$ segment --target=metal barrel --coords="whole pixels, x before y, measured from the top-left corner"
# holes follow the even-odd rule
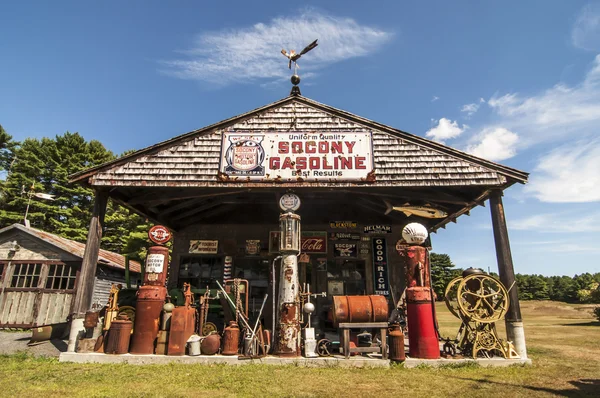
[[[139,290],[136,305],[136,311],[135,322],[130,351],[133,354],[154,354],[155,344],[159,329],[159,321],[161,312],[163,307],[167,292],[165,287],[161,286],[142,286]]]
[[[336,328],[340,323],[387,322],[388,316],[388,304],[386,296],[374,295],[368,296],[333,296],[333,323]]]
[[[116,319],[112,321],[104,347],[106,354],[124,354],[128,353],[131,333],[133,324],[126,316],[120,316]]]

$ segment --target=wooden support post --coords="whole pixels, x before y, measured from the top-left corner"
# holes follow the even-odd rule
[[[502,191],[499,189],[491,191],[490,196],[490,206],[493,230],[499,274],[501,281],[509,291],[510,306],[506,315],[505,320],[508,340],[512,341],[518,354],[525,360],[527,355],[523,325],[518,297],[518,290],[515,281],[515,277],[504,210],[502,199]]]
[[[104,223],[104,218],[107,206],[108,194],[106,191],[96,191],[93,212],[89,227],[88,236],[83,257],[81,268],[77,284],[77,288],[72,311],[75,317],[82,317],[90,309],[92,302],[94,284],[97,264]]]

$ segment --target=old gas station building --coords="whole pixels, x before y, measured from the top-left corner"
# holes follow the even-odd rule
[[[232,276],[247,279],[250,284],[250,297],[256,299],[256,306],[250,305],[250,312],[256,311],[264,294],[270,292],[270,272],[273,259],[278,256],[278,198],[290,189],[302,199],[302,205],[297,212],[302,218],[302,254],[300,258],[300,283],[310,283],[312,292],[328,292],[328,297],[318,299],[316,313],[322,326],[327,324],[327,311],[332,295],[378,294],[399,297],[404,286],[403,272],[398,265],[396,245],[401,243],[401,229],[409,222],[420,222],[434,233],[489,199],[500,278],[505,286],[510,287],[515,279],[502,202],[502,191],[514,184],[527,182],[527,173],[473,156],[440,144],[317,102],[296,93],[258,109],[151,146],[114,161],[71,176],[71,181],[93,188],[97,197],[90,228],[78,292],[86,292],[95,272],[104,214],[108,197],[137,213],[171,229],[175,235],[168,281],[169,287],[181,286],[184,281],[201,288],[223,278],[225,257],[233,257]],[[522,359],[527,357],[516,287],[510,290],[511,306],[506,317],[508,333]],[[446,214],[441,218],[408,217],[400,211],[388,211],[390,206],[406,206],[429,206]],[[76,297],[74,312],[82,315],[91,305],[91,295],[82,293]],[[384,248],[384,261],[374,259],[374,237]],[[265,317],[268,327],[271,314],[267,312]]]

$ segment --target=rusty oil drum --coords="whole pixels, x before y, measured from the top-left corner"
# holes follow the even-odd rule
[[[377,322],[387,322],[388,318],[388,304],[386,296],[374,295],[368,296],[333,296],[333,325],[337,328],[340,323],[354,323]]]
[[[167,292],[165,287],[161,286],[142,286],[138,291],[138,295],[136,305],[136,311],[135,322],[130,351],[133,354],[154,354],[155,344],[159,329],[159,320],[166,296]]]
[[[406,358],[405,353],[404,340],[404,336],[399,325],[396,324],[389,328],[389,359],[398,362],[405,361]]]
[[[230,321],[230,324],[225,329],[223,333],[223,346],[222,355],[238,355],[240,333],[240,329],[235,321]]]
[[[129,320],[126,315],[121,315],[112,321],[104,347],[105,354],[127,354],[129,349],[130,338],[133,325],[133,322]]]

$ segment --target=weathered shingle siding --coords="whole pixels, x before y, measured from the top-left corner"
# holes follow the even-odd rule
[[[293,102],[260,113],[227,128],[228,131],[251,132],[264,132],[325,131],[348,132],[373,131],[373,147],[376,181],[368,184],[374,186],[454,186],[477,185],[500,185],[506,183],[506,178],[495,171],[465,161],[444,153],[417,145],[400,138],[378,131],[374,131],[365,126],[315,108],[303,103]],[[151,155],[140,157],[133,161],[96,174],[91,179],[92,185],[141,186],[226,186],[243,185],[243,183],[220,182],[217,178],[221,147],[221,135],[219,130],[193,138]],[[332,184],[315,182],[308,185],[325,186]]]

